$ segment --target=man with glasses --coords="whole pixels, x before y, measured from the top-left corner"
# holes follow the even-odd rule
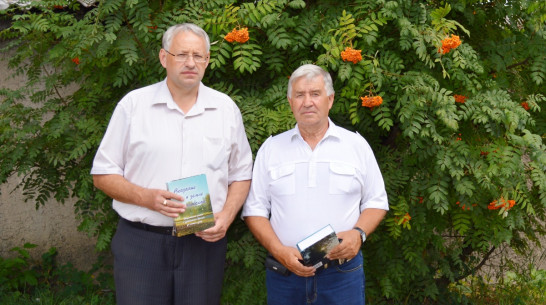
[[[113,207],[120,216],[116,233],[112,240],[117,304],[219,304],[222,284],[226,249],[226,232],[247,197],[251,177],[252,157],[239,109],[227,95],[207,87],[201,82],[209,61],[210,41],[205,31],[193,24],[180,24],[169,28],[164,34],[159,59],[167,74],[164,81],[130,92],[118,103],[96,155],[91,172],[95,186],[113,198]],[[173,219],[186,210],[181,196],[166,190],[166,182],[200,174],[206,174],[215,221],[215,226],[201,232],[180,237],[172,236]]]

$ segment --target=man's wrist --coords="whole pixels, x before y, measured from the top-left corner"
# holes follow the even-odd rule
[[[359,227],[357,226],[353,227],[353,230],[355,230],[359,232],[361,243],[362,244],[366,241],[367,237],[366,232]]]

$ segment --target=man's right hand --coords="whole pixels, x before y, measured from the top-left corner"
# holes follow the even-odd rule
[[[120,175],[114,174],[108,174],[106,175],[93,175],[93,179],[94,185],[115,200],[125,203],[138,205],[160,213],[169,217],[176,218],[181,213],[185,212],[186,205],[184,203],[171,200],[171,199],[183,201],[183,197],[167,190],[157,189],[150,189],[141,187],[130,182]]]
[[[304,266],[301,262],[303,258],[300,253],[296,248],[284,246],[280,250],[273,253],[273,256],[282,264],[295,274],[299,276],[306,277],[314,276],[316,269],[312,267]]]
[[[183,201],[183,197],[174,193],[165,190],[155,189],[145,189],[146,196],[151,198],[143,202],[151,202],[150,209],[157,211],[164,215],[169,217],[174,218],[178,217],[180,213],[185,213],[186,205],[182,202],[178,201]]]
[[[300,253],[296,248],[283,245],[278,238],[274,231],[268,218],[261,216],[245,216],[245,221],[251,231],[256,238],[275,258],[279,262],[296,275],[304,277],[309,277],[315,275],[315,268],[304,266],[301,262],[303,259]]]

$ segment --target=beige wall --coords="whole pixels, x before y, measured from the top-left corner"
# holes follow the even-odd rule
[[[13,190],[21,180],[17,177],[11,177],[7,183],[0,186],[1,193],[0,198],[0,257],[12,257],[18,254],[9,250],[15,247],[21,247],[26,243],[37,244],[36,248],[29,251],[34,259],[41,259],[41,255],[54,246],[58,251],[57,259],[60,264],[70,262],[79,269],[88,270],[96,258],[96,253],[94,249],[95,240],[83,233],[77,231],[78,222],[75,218],[73,202],[68,201],[64,204],[51,200],[37,210],[34,202],[24,202],[21,190]]]
[[[21,177],[11,177],[7,183],[0,186],[0,257],[12,257],[18,255],[10,250],[15,247],[22,247],[26,242],[39,245],[30,251],[34,259],[40,259],[42,254],[52,247],[56,247],[58,251],[58,263],[72,262],[79,269],[86,270],[91,267],[97,255],[94,249],[95,239],[77,231],[78,222],[75,218],[73,201],[68,201],[64,204],[51,200],[37,210],[34,202],[25,202],[21,190],[15,188],[21,181]],[[9,57],[11,52],[0,53],[0,87],[17,88],[26,80],[22,77],[12,78],[5,59]],[[0,49],[4,44],[0,43]]]

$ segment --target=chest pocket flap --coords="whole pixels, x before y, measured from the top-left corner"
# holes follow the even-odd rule
[[[293,164],[287,164],[289,165],[284,165],[270,170],[270,176],[272,180],[277,180],[285,176],[289,175],[293,175],[295,170],[295,165]]]
[[[269,173],[271,180],[271,194],[283,195],[287,195],[294,194],[296,189],[295,184],[295,164],[287,164],[274,168],[270,169]]]
[[[340,163],[332,163],[334,162],[330,163],[330,169],[333,173],[341,175],[347,175],[354,176],[356,172],[356,169],[352,166]]]
[[[341,163],[337,163],[331,162],[329,168],[330,168],[329,183],[329,190],[330,194],[342,194],[351,192],[354,189],[356,180],[355,181],[356,170],[353,166],[346,164]]]

